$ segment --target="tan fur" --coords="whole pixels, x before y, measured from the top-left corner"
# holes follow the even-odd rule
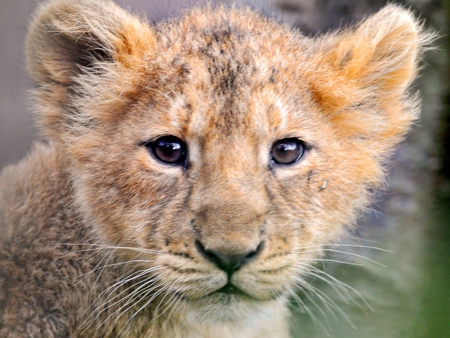
[[[40,6],[32,23],[27,44],[28,68],[36,84],[36,107],[47,143],[36,145],[27,160],[5,169],[0,177],[1,265],[1,337],[288,337],[287,299],[306,283],[303,277],[325,246],[338,240],[368,202],[372,190],[381,186],[384,161],[417,116],[417,101],[408,88],[416,73],[419,54],[429,39],[410,12],[392,4],[358,26],[311,40],[248,9],[193,9],[181,18],[150,26],[107,0],[54,0]],[[142,143],[164,135],[173,135],[188,143],[188,167],[170,166],[157,161]],[[195,241],[200,241],[205,249],[235,255],[259,250],[257,256],[232,274],[230,280],[243,294],[215,293],[227,283],[227,274],[200,253]],[[309,145],[306,155],[297,163],[287,166],[270,166],[271,147],[279,139],[296,137]]]

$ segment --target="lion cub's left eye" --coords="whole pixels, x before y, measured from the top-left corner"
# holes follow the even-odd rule
[[[154,141],[145,143],[145,145],[158,160],[166,164],[181,165],[185,163],[187,156],[187,146],[185,142],[174,136],[164,136],[159,138]]]
[[[300,140],[296,138],[285,138],[287,139],[282,139],[274,143],[271,152],[271,156],[273,161],[277,164],[286,165],[293,164],[299,161],[303,156],[305,152],[305,144]]]

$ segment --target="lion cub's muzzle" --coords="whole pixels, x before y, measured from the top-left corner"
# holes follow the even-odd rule
[[[246,178],[239,172],[234,175],[233,181],[229,177],[209,178],[207,183],[196,185],[191,195],[190,210],[191,224],[194,235],[193,242],[193,248],[205,269],[210,269],[212,278],[221,278],[222,282],[217,284],[219,292],[234,293],[240,290],[247,294],[250,285],[255,282],[244,282],[243,279],[252,278],[264,258],[268,247],[266,239],[266,228],[270,206],[270,201],[264,189],[259,189],[260,181]],[[224,275],[225,271],[227,281],[223,281]]]

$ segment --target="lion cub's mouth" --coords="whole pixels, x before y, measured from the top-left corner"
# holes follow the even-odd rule
[[[219,293],[221,293],[229,295],[238,295],[250,297],[249,295],[248,295],[237,287],[232,284],[229,281],[226,285],[219,289],[213,292],[212,294]]]
[[[248,294],[237,287],[230,283],[227,283],[226,285],[219,289],[208,294],[201,298],[205,299],[209,299],[214,302],[218,300],[223,301],[229,301],[258,300]]]

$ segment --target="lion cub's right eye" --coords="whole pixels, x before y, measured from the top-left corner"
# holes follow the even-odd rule
[[[287,165],[293,164],[299,161],[303,156],[305,152],[305,144],[300,140],[296,138],[285,138],[287,139],[282,139],[274,143],[271,152],[272,161],[276,163],[276,164]]]
[[[144,143],[144,145],[148,148],[155,158],[162,162],[166,164],[179,165],[185,164],[187,156],[187,146],[185,142],[174,136],[164,136],[155,140]]]

